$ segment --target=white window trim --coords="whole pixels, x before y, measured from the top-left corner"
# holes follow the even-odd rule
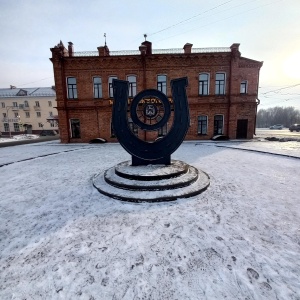
[[[217,71],[215,74],[215,90],[216,88],[216,80],[217,74],[224,74],[224,93],[222,94],[217,94],[215,93],[216,96],[225,96],[226,94],[226,82],[227,84],[226,72],[222,71]],[[216,90],[215,91],[216,93]]]
[[[199,72],[198,79],[198,95],[201,96],[205,96],[210,95],[210,73],[206,72],[201,72],[200,74]],[[200,75],[203,74],[208,75],[208,83],[207,92],[209,93],[205,94],[200,94]]]

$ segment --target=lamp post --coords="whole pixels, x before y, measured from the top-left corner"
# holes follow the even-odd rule
[[[7,113],[6,114],[7,120],[9,131],[9,136],[11,139],[11,132],[10,126],[9,122],[10,124],[8,114],[9,109],[15,107],[13,106],[6,106],[6,109]]]

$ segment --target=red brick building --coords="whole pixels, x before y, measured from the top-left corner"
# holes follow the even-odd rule
[[[242,57],[239,51],[239,44],[234,44],[230,47],[193,49],[191,44],[185,44],[183,49],[172,49],[154,50],[150,41],[144,41],[137,51],[109,51],[108,46],[98,47],[98,52],[74,52],[73,44],[70,42],[67,50],[61,42],[51,50],[56,90],[60,134],[62,143],[86,142],[99,137],[104,138],[109,141],[116,141],[111,124],[111,114],[113,99],[112,80],[116,78],[129,81],[129,100],[139,92],[145,89],[158,89],[172,99],[170,80],[181,77],[188,77],[187,97],[189,101],[191,121],[190,128],[186,137],[187,140],[197,140],[210,139],[214,136],[220,134],[227,135],[230,139],[243,138],[251,139],[255,131],[256,116],[258,101],[257,97],[259,80],[259,72],[263,62]],[[156,136],[164,135],[172,125],[171,119],[166,128],[162,128],[156,133],[146,133],[129,123],[135,133],[145,140],[151,139]]]

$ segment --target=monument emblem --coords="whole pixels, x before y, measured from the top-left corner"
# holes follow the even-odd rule
[[[132,160],[121,163],[95,176],[93,183],[100,193],[122,200],[137,202],[154,202],[175,200],[179,198],[188,197],[202,193],[209,185],[209,176],[200,170],[181,161],[171,160],[171,155],[181,144],[187,133],[190,122],[189,110],[186,89],[188,82],[186,77],[172,80],[171,85],[173,108],[173,123],[168,133],[164,136],[152,142],[148,142],[141,139],[134,134],[128,124],[129,117],[140,130],[147,131],[156,131],[165,126],[170,119],[171,113],[171,104],[166,95],[156,89],[147,89],[137,94],[133,99],[128,110],[128,100],[129,82],[120,80],[113,80],[114,100],[112,114],[112,123],[115,135],[123,148],[132,155]]]

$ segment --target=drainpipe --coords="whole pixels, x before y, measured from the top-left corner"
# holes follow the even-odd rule
[[[70,142],[70,137],[69,114],[67,104],[67,97],[66,84],[65,71],[64,62],[64,58],[65,57],[61,56],[61,80],[64,104],[64,108],[66,115],[67,133],[67,140],[69,144]]]
[[[255,115],[254,122],[254,135],[256,135],[256,129],[257,115],[257,109],[259,104],[260,106],[260,99],[256,98],[257,102],[256,103]]]
[[[227,119],[228,119],[227,124],[227,135],[229,138],[229,130],[230,116],[231,100],[231,92],[232,88],[231,90],[232,80],[232,67],[233,59],[231,55],[230,67],[229,82],[229,93],[228,102]]]

